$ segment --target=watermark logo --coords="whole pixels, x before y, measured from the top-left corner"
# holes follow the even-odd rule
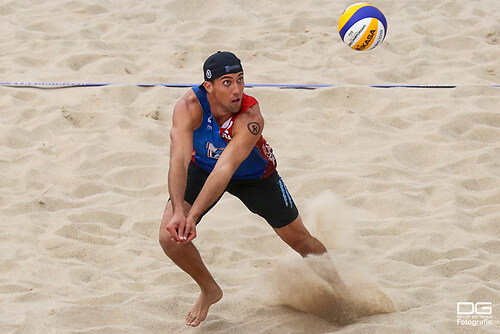
[[[492,317],[493,310],[491,302],[478,302],[474,303],[470,302],[457,302],[457,325],[466,326],[489,326],[493,325],[493,315]]]

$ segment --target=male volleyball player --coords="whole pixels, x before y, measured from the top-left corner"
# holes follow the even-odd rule
[[[324,254],[326,250],[323,244],[309,233],[303,224],[295,204],[283,181],[276,170],[276,161],[271,148],[262,136],[264,121],[257,100],[243,92],[245,86],[241,61],[231,52],[219,52],[206,59],[203,68],[205,82],[201,85],[189,90],[175,105],[171,130],[170,163],[168,182],[170,197],[163,216],[159,236],[160,243],[164,251],[177,265],[194,279],[201,289],[198,300],[186,316],[186,325],[196,327],[206,318],[210,306],[222,298],[223,292],[205,266],[192,241],[196,236],[196,225],[204,215],[220,198],[225,191],[235,195],[253,212],[264,218],[282,239],[303,257],[312,254]],[[334,267],[327,278],[341,289],[346,288]]]

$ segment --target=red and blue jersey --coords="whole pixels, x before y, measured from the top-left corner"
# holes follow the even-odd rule
[[[211,111],[207,96],[207,92],[201,84],[200,86],[192,88],[197,97],[202,109],[203,115],[203,120],[201,126],[193,132],[193,148],[192,161],[201,168],[209,172],[213,170],[221,154],[232,138],[232,134],[233,126],[237,118],[251,107],[259,103],[256,99],[243,93],[241,109],[221,126],[218,125]],[[240,165],[231,178],[237,180],[268,178],[276,169],[277,164],[272,149],[261,135],[260,137],[248,156]]]

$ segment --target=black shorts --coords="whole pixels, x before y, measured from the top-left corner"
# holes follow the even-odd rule
[[[274,228],[279,228],[287,225],[295,220],[298,216],[298,211],[294,202],[278,172],[274,172],[271,176],[265,179],[245,180],[231,180],[228,184],[225,190],[240,199],[250,211],[262,217]],[[192,205],[196,199],[210,173],[191,162],[188,169],[188,173],[187,184],[185,194],[185,201]],[[216,202],[209,207],[202,215],[200,219],[219,201],[220,197]]]

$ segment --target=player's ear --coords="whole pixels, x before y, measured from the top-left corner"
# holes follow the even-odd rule
[[[204,83],[204,87],[205,89],[208,93],[212,93],[213,91],[213,83],[209,81],[205,81]]]

